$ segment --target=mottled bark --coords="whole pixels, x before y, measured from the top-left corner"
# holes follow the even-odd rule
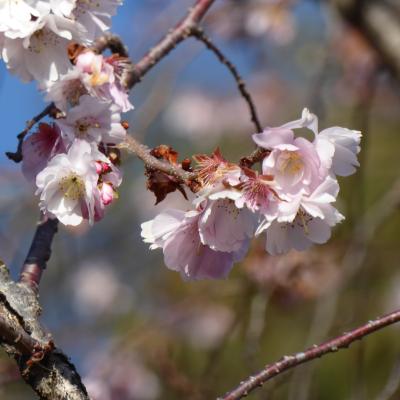
[[[17,283],[11,280],[8,269],[2,262],[0,268],[0,343],[7,353],[16,360],[22,376],[38,395],[40,399],[49,400],[88,400],[89,398],[80,377],[75,368],[64,353],[53,345],[51,336],[46,333],[39,321],[41,310],[36,292],[30,287],[23,283]]]

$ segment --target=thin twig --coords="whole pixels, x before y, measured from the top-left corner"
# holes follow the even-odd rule
[[[341,349],[347,348],[355,341],[360,340],[369,335],[390,325],[400,322],[400,309],[369,322],[364,325],[317,346],[316,345],[304,351],[288,356],[284,356],[278,361],[268,365],[261,371],[245,380],[235,389],[217,400],[237,400],[246,396],[252,391],[274,377],[279,375],[299,365],[321,357],[327,354],[336,352]]]
[[[11,160],[17,163],[21,162],[23,157],[22,156],[22,145],[25,137],[33,126],[45,117],[51,114],[55,108],[54,103],[50,103],[44,110],[27,122],[26,127],[17,137],[18,141],[18,146],[16,152],[6,152],[6,156]]]
[[[129,57],[128,49],[127,48],[119,36],[108,32],[98,38],[92,47],[94,51],[101,54],[108,48],[113,54],[117,54],[122,57]]]
[[[216,0],[197,0],[194,6],[190,8],[188,14],[171,30],[160,40],[158,44],[151,49],[139,62],[135,64],[134,72],[134,76],[131,82],[132,86],[139,82],[143,76],[181,42],[188,38],[191,34],[192,30],[196,28],[203,18],[208,10]]]
[[[237,84],[239,91],[244,99],[248,105],[251,117],[251,121],[253,122],[256,129],[256,133],[262,132],[262,127],[258,117],[256,107],[249,92],[246,87],[245,83],[243,79],[239,73],[236,67],[222,52],[212,41],[204,32],[200,27],[194,27],[191,32],[191,36],[202,42],[210,51],[214,53],[221,63],[226,66],[231,73]]]

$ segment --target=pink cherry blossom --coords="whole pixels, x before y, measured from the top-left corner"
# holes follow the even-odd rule
[[[127,90],[122,87],[120,82],[121,76],[121,70],[127,62],[125,58],[112,56],[107,58],[89,51],[85,51],[77,57],[76,66],[83,74],[83,84],[91,95],[100,99],[113,102],[120,107],[122,112],[126,112],[134,108],[129,101]]]
[[[110,144],[117,144],[122,142],[126,136],[126,132],[121,123],[121,118],[118,107],[112,104],[101,101],[88,95],[85,95],[80,98],[80,104],[70,109],[65,118],[57,121],[64,139],[67,144],[72,143],[75,138],[84,139],[90,142]]]
[[[258,146],[271,150],[270,154],[264,158],[262,168],[264,174],[273,176],[278,190],[281,195],[290,194],[292,195],[304,190],[309,193],[325,179],[329,171],[321,161],[320,152],[325,149],[320,149],[306,139],[301,137],[295,138],[292,130],[285,127],[279,128],[268,128],[261,133],[253,135],[254,140]],[[325,147],[331,147],[331,152],[333,157],[333,146],[327,142]]]
[[[348,176],[354,174],[359,164],[357,158],[360,148],[361,132],[339,127],[331,127],[322,131],[317,135],[316,142],[321,144],[327,141],[333,144],[335,148],[335,150],[332,162],[332,170],[334,174],[341,176]]]
[[[276,221],[272,222],[266,232],[266,249],[269,254],[274,255],[284,254],[293,249],[300,251],[306,250],[314,243],[322,244],[327,242],[331,235],[331,228],[326,222],[319,218],[312,218],[307,215],[302,216],[297,216],[292,223],[280,223]]]
[[[292,198],[291,201],[282,201],[279,205],[279,212],[277,218],[273,221],[266,218],[262,221],[258,228],[256,233],[258,234],[266,230],[267,241],[266,248],[269,253],[273,255],[285,253],[292,248],[298,250],[303,250],[309,247],[313,243],[325,243],[330,237],[332,227],[343,220],[344,218],[331,204],[336,201],[337,195],[339,191],[339,185],[334,177],[328,176],[325,181],[318,186],[311,195],[307,195],[303,192]]]
[[[276,192],[274,188],[275,183],[273,176],[261,175],[256,171],[245,169],[242,176],[242,183],[240,186],[241,196],[235,200],[235,205],[240,208],[246,207],[254,213],[259,213],[270,220],[272,220],[276,218],[278,210],[278,205],[281,200]]]
[[[191,211],[186,213],[178,210],[168,210],[152,220],[142,224],[142,236],[146,242],[151,244],[151,249],[162,248],[164,253],[164,260],[167,267],[173,270],[180,272],[183,278],[188,280],[205,279],[214,279],[226,277],[230,271],[234,262],[239,262],[247,251],[248,245],[248,241],[244,243],[242,247],[236,251],[230,252],[224,252],[212,250],[209,246],[203,244],[200,238],[199,231],[199,220],[203,211]]]
[[[202,243],[208,245],[212,250],[226,252],[239,251],[255,233],[258,216],[246,208],[239,208],[234,204],[240,193],[233,191],[220,191],[212,194],[208,196],[208,200],[201,205],[204,209],[199,221],[199,231]]]

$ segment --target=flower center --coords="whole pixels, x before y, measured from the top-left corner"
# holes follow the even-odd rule
[[[47,46],[57,46],[60,42],[60,38],[56,34],[51,31],[47,29],[40,29],[32,35],[30,40],[30,44],[28,48],[30,52],[36,53],[38,54],[42,52]]]
[[[235,220],[238,218],[240,211],[235,205],[234,201],[230,199],[222,199],[218,201],[217,205],[217,209],[220,209],[224,212],[230,217]]]
[[[303,169],[304,165],[301,155],[297,151],[293,151],[283,150],[279,158],[279,164],[278,169],[283,173],[292,175],[296,174]]]
[[[84,118],[77,120],[75,124],[75,135],[80,138],[84,137],[88,134],[87,133],[90,128],[100,128],[100,124],[95,120],[88,118]]]
[[[69,102],[72,106],[78,105],[80,97],[85,94],[87,94],[87,91],[80,80],[76,79],[77,80],[71,80],[64,86],[62,91],[63,95]]]
[[[69,175],[62,178],[59,184],[60,189],[64,196],[66,198],[74,200],[77,200],[83,197],[85,192],[85,186],[82,178],[77,175],[73,173]]]

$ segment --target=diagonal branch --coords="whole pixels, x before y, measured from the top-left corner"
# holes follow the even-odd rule
[[[172,176],[178,180],[178,181],[187,185],[190,187],[192,182],[196,180],[197,176],[195,173],[186,171],[181,168],[167,162],[158,159],[150,154],[151,150],[146,146],[142,144],[134,138],[132,136],[128,136],[126,141],[122,143],[119,147],[127,150],[131,153],[137,156],[144,163],[147,168],[160,171]]]
[[[180,43],[189,37],[194,29],[196,28],[203,18],[208,10],[216,0],[197,0],[194,6],[190,8],[188,14],[171,30],[160,40],[158,44],[149,51],[135,66],[131,83],[131,87],[140,81],[143,76],[155,65],[168,54]]]
[[[90,400],[79,375],[74,366],[63,352],[55,347],[49,335],[40,324],[38,320],[41,310],[36,293],[28,286],[20,283],[16,283],[11,280],[7,269],[4,264],[0,263],[0,344],[10,356],[15,359],[24,380],[29,384],[42,400]]]
[[[261,371],[243,381],[237,388],[228,393],[217,400],[238,400],[248,395],[252,391],[258,387],[262,386],[266,382],[290,369],[294,368],[301,364],[306,363],[327,354],[336,352],[341,349],[349,347],[352,343],[365,337],[390,325],[400,322],[400,309],[369,322],[362,326],[319,345],[315,345],[304,351],[288,356],[284,356],[278,361],[268,365]]]
[[[239,91],[244,99],[248,105],[251,117],[251,121],[253,122],[256,129],[256,133],[262,132],[262,127],[258,117],[256,107],[248,90],[247,89],[245,84],[235,65],[229,60],[204,32],[201,28],[197,27],[192,29],[191,36],[202,42],[210,51],[214,53],[221,63],[226,66],[233,76],[237,84]]]

